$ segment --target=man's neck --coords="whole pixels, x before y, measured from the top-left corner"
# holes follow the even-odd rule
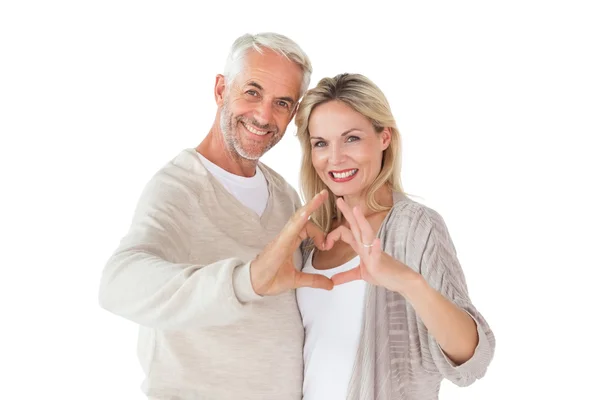
[[[209,133],[201,143],[196,147],[196,151],[214,164],[220,167],[226,171],[239,176],[248,177],[255,176],[258,160],[248,160],[241,157],[226,145],[221,132],[217,126],[213,126]]]

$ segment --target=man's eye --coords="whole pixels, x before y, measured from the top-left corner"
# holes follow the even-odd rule
[[[287,102],[283,101],[279,101],[277,104],[281,107],[283,107],[289,109],[289,104]]]
[[[256,96],[259,94],[256,91],[252,90],[248,90],[246,93],[252,96]]]

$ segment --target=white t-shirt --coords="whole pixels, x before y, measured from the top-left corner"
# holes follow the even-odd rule
[[[367,282],[360,280],[334,287],[331,291],[309,288],[297,288],[296,295],[305,330],[303,400],[345,400],[358,347],[363,319],[364,297]],[[338,267],[326,270],[316,270],[312,265],[313,252],[311,252],[303,268],[303,272],[320,274],[330,277],[337,273],[349,270],[359,265],[359,256]]]
[[[233,174],[223,169],[210,161],[196,151],[196,153],[204,166],[223,186],[223,187],[245,206],[254,211],[259,216],[261,216],[266,207],[269,197],[267,182],[261,170],[257,166],[255,175],[249,178]]]

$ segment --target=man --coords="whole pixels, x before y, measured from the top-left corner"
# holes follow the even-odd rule
[[[311,236],[317,243],[324,243],[324,236],[308,220],[311,213],[324,202],[326,194],[319,194],[301,209],[296,191],[277,174],[259,162],[259,158],[280,140],[295,113],[299,100],[307,88],[312,70],[309,59],[293,41],[280,34],[243,35],[234,42],[223,75],[217,75],[214,93],[218,109],[211,131],[196,149],[186,149],[160,170],[146,186],[137,206],[130,229],[104,268],[100,290],[100,303],[107,310],[140,324],[138,354],[146,376],[142,389],[150,399],[301,399],[303,360],[303,328],[293,289],[303,286],[331,289],[334,285],[327,277],[300,273],[301,257],[298,249],[301,239]]]

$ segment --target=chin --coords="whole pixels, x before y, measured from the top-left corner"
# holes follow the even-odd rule
[[[336,197],[351,196],[357,193],[356,191],[351,189],[352,188],[346,188],[334,187],[328,186],[328,187],[333,193]]]

